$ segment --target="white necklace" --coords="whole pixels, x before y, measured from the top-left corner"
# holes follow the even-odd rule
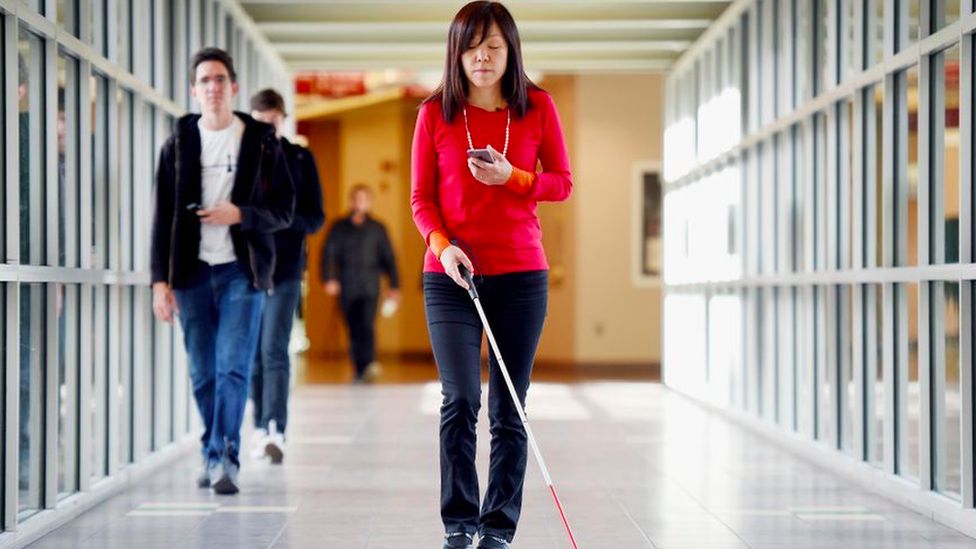
[[[502,155],[503,157],[507,157],[507,151],[509,144],[511,113],[511,108],[506,109],[507,116],[505,132],[505,140]],[[475,149],[468,124],[468,119],[466,111],[466,107],[462,107],[462,111],[464,119],[467,138],[469,149]]]

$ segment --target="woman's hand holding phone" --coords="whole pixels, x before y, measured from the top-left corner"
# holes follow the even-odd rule
[[[478,151],[482,151],[485,149],[473,149],[469,150],[468,167],[473,177],[480,182],[487,185],[494,186],[504,185],[509,179],[512,173],[513,167],[502,154],[489,145],[486,149],[494,162],[485,162],[484,160],[472,155],[478,155]]]

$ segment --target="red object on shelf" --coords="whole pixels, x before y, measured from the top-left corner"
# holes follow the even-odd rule
[[[330,98],[338,98],[365,94],[367,92],[364,73],[301,73],[295,76],[295,90],[297,94],[310,95],[317,95]]]

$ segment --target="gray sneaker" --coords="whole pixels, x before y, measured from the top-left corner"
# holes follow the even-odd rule
[[[480,536],[479,540],[478,549],[509,549],[510,545],[509,542],[502,538],[491,535]]]
[[[205,456],[202,461],[202,470],[200,474],[197,479],[197,487],[203,489],[210,488],[211,484],[210,473],[211,475],[211,469],[209,461]]]
[[[445,542],[442,549],[473,549],[473,535],[471,534],[460,532],[453,533],[450,533],[445,536]]]

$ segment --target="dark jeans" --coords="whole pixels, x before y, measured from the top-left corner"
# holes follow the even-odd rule
[[[527,437],[494,356],[490,353],[489,390],[488,404],[491,439],[489,478],[484,501],[479,514],[479,487],[475,465],[476,445],[476,426],[480,405],[482,324],[475,308],[466,292],[443,274],[424,273],[425,308],[431,341],[441,380],[443,397],[440,428],[441,514],[446,531],[489,534],[512,541],[520,515],[527,456]],[[548,275],[546,270],[481,277],[477,283],[482,303],[521,402],[524,405],[535,355],[547,311]]]
[[[204,455],[211,463],[224,458],[239,466],[240,432],[247,395],[250,370],[256,352],[265,293],[254,288],[235,262],[213,266],[202,264],[190,287],[174,291],[179,307],[179,318],[189,359],[190,374],[194,396],[205,430],[201,439]]]
[[[378,297],[374,295],[352,298],[347,302],[343,301],[342,308],[347,324],[350,341],[350,357],[354,365],[357,378],[361,377],[369,364],[375,360],[375,320]]]
[[[251,396],[254,406],[254,420],[257,428],[267,429],[270,420],[275,420],[277,432],[284,433],[286,428],[290,373],[290,359],[288,353],[288,348],[295,312],[300,295],[301,284],[299,280],[277,283],[272,294],[266,298],[261,325],[260,341],[251,379]]]

